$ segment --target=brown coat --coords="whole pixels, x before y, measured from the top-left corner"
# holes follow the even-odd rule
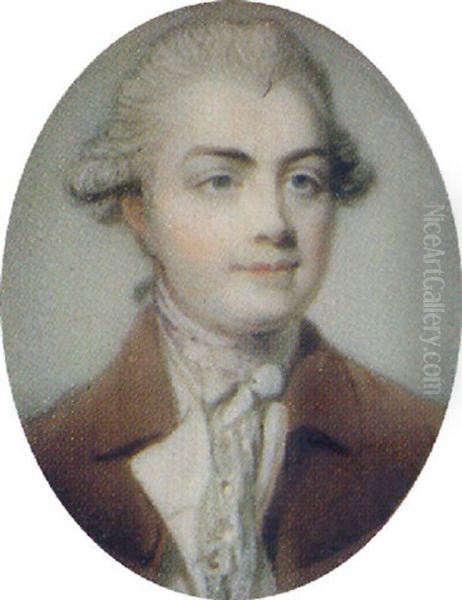
[[[382,526],[408,491],[422,467],[434,442],[443,414],[441,407],[417,398],[396,385],[354,363],[326,343],[309,323],[304,326],[288,386],[282,398],[289,410],[289,431],[286,442],[286,457],[262,531],[266,547],[275,569],[278,591],[286,591],[319,577],[351,556]],[[55,492],[74,518],[95,541],[117,559],[146,578],[156,580],[163,548],[169,533],[141,487],[130,474],[129,459],[140,450],[168,436],[177,424],[172,389],[158,344],[157,322],[152,308],[148,308],[137,320],[117,357],[101,377],[67,399],[52,411],[36,419],[26,427],[28,438],[39,463]]]

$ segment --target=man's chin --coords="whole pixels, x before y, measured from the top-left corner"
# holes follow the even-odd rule
[[[283,310],[273,306],[270,310],[249,310],[244,314],[235,313],[228,323],[224,324],[228,334],[240,337],[275,332],[283,329],[295,320],[299,320],[302,315],[302,311],[291,308],[291,310]]]

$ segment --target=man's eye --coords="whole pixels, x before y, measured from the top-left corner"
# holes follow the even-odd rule
[[[320,192],[321,187],[317,180],[308,174],[301,172],[291,174],[288,180],[288,185],[291,190],[296,193],[300,193],[304,195],[314,195]]]
[[[230,189],[233,185],[233,181],[230,175],[220,174],[222,175],[216,175],[206,180],[203,185],[207,187],[209,190],[218,191],[226,191]]]

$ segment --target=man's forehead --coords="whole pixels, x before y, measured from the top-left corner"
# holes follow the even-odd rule
[[[210,150],[217,150],[223,156],[227,153],[230,158],[256,160],[264,156],[281,159],[297,153],[308,155],[317,153],[320,157],[325,152],[326,138],[324,123],[319,116],[313,103],[299,93],[285,86],[275,86],[267,95],[263,96],[252,89],[233,82],[218,80],[213,85],[208,81],[194,84],[177,93],[175,100],[169,110],[169,124],[165,147],[170,146],[170,151],[183,161],[188,157],[205,153]]]

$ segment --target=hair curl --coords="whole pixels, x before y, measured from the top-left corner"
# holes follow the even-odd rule
[[[104,222],[114,222],[120,218],[120,198],[129,192],[143,193],[143,164],[140,158],[145,144],[162,139],[165,114],[169,109],[169,98],[176,89],[199,78],[228,76],[258,89],[264,94],[275,84],[288,84],[311,100],[327,128],[330,165],[330,189],[335,202],[348,203],[365,193],[373,180],[373,170],[360,157],[356,146],[348,133],[339,126],[334,112],[330,80],[324,67],[314,60],[309,50],[296,35],[274,20],[247,19],[243,20],[219,20],[201,24],[187,22],[180,26],[173,27],[157,39],[132,75],[121,84],[109,117],[95,137],[83,146],[79,161],[71,167],[68,186],[73,197],[94,207],[98,219]]]

